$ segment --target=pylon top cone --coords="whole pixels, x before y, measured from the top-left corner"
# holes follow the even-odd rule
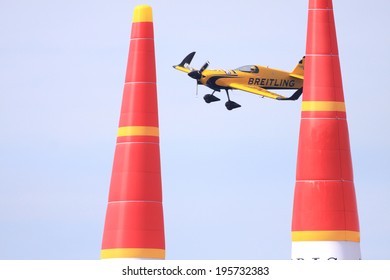
[[[292,225],[292,259],[360,259],[360,234],[352,167],[346,111],[342,82],[332,0],[309,0],[305,69],[305,76],[303,89],[301,119],[299,139]]]
[[[135,8],[133,18],[129,52],[117,138],[108,202],[102,246],[101,258],[165,259],[164,223],[163,218],[161,173],[160,159],[158,111],[156,79],[156,74],[152,10],[150,6],[142,5]]]
[[[138,5],[140,6],[136,6],[134,10],[132,22],[134,23],[137,22],[153,22],[152,9],[152,7],[148,5]]]
[[[153,24],[152,13],[152,7],[145,5],[135,7],[133,18],[131,36],[131,40],[125,79],[125,86],[123,99],[119,124],[118,138],[118,142],[132,140],[142,140],[154,142],[159,142],[159,128],[156,89],[156,74]],[[137,94],[133,92],[142,92]]]
[[[335,25],[334,20],[333,5],[331,0],[309,0],[308,24],[306,48],[304,92],[302,98],[302,117],[338,117],[345,118],[346,107],[345,109],[344,97],[338,53],[338,49]]]

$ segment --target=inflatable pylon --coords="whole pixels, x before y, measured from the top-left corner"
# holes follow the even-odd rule
[[[292,223],[292,259],[306,260],[329,259],[360,259],[360,234],[356,198],[355,192],[347,121],[334,18],[332,0],[309,0],[308,22],[302,105],[294,199]]]
[[[162,189],[160,159],[158,113],[153,22],[151,6],[142,5],[135,8],[133,16],[129,54],[117,138],[103,237],[101,254],[101,258],[165,259],[165,243],[162,198]]]

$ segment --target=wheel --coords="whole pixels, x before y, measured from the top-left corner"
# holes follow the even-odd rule
[[[204,97],[205,102],[208,103],[215,102],[220,100],[219,98],[211,94],[206,94]]]
[[[205,102],[207,103],[211,103],[211,97],[210,99],[211,95],[212,94],[206,94],[204,97]]]
[[[225,104],[226,107],[229,111],[234,109],[237,108],[241,107],[242,106],[237,103],[233,101],[227,101]]]

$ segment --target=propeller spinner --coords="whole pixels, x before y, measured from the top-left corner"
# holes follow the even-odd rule
[[[188,73],[188,77],[189,76],[194,79],[196,79],[196,95],[198,95],[198,85],[201,84],[200,80],[202,77],[202,73],[209,65],[210,64],[209,61],[205,61],[207,62],[198,70],[194,70]]]
[[[209,66],[209,62],[207,60],[206,63],[198,70],[194,70],[188,73],[188,77],[189,76],[194,79],[199,80],[200,80],[202,76],[202,72]]]

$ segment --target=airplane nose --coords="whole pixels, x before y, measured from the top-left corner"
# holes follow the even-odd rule
[[[195,70],[190,72],[189,71],[188,76],[189,76],[194,79],[199,80],[201,77],[201,73],[199,71]]]

